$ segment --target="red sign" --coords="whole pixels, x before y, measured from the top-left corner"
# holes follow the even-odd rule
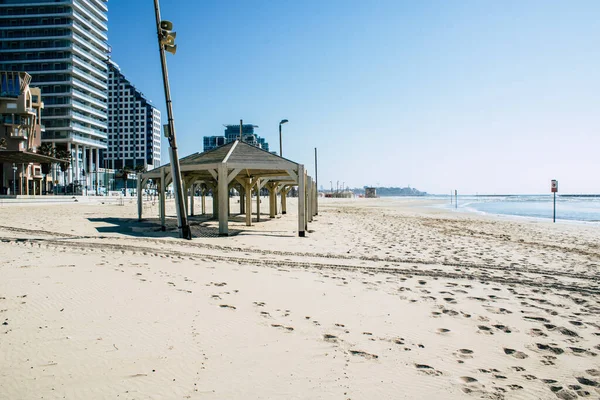
[[[558,192],[558,181],[556,180],[552,180],[551,183],[551,192],[554,193]]]

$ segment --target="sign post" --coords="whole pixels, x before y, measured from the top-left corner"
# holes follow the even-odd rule
[[[553,221],[555,224],[556,220],[556,194],[558,191],[558,181],[556,180],[552,180],[551,183],[551,191],[553,194]]]
[[[459,208],[458,207],[457,202],[458,201],[457,196],[457,190],[455,190],[455,209]]]

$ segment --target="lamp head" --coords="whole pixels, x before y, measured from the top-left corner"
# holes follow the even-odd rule
[[[280,123],[280,125],[290,122],[286,119],[283,119]]]

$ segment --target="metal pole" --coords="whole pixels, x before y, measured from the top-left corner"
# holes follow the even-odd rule
[[[555,223],[556,219],[556,192],[553,193],[554,200],[554,204],[553,219],[553,223]]]
[[[280,157],[282,157],[282,127],[280,122],[279,127],[279,134],[280,150]]]
[[[315,146],[315,183],[317,186],[317,192],[318,190],[318,162],[317,149]]]
[[[13,163],[13,195],[16,195],[16,173],[17,169],[16,164]]]
[[[457,190],[455,190],[455,209],[457,209]]]
[[[169,130],[169,142],[171,149],[171,162],[176,208],[180,233],[180,238],[191,240],[191,231],[188,223],[184,205],[184,196],[181,178],[181,174],[176,141],[176,137],[170,90],[166,58],[164,46],[161,42],[161,33],[160,24],[161,22],[159,4],[159,0],[154,0],[157,32],[157,36],[161,61],[164,87],[167,110]]]
[[[240,132],[239,141],[242,142],[243,140],[243,127],[242,129],[243,124],[243,120],[241,118],[240,120]]]

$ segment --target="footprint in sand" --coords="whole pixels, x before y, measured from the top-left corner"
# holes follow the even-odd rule
[[[285,329],[285,330],[289,331],[293,331],[295,329],[292,327],[287,327],[280,324],[271,324],[272,327]]]
[[[510,333],[512,332],[511,329],[504,325],[500,324],[494,324],[493,327],[506,333]]]
[[[529,357],[528,355],[520,351],[514,350],[516,349],[504,348],[504,353],[518,359],[525,359]]]
[[[537,350],[538,349],[544,351],[549,351],[555,354],[559,355],[564,353],[564,351],[562,348],[551,346],[553,345],[544,344],[540,343],[536,343]]]
[[[367,359],[377,359],[378,357],[378,355],[369,353],[359,350],[349,350],[349,352],[350,354],[363,357]]]
[[[469,349],[460,349],[453,353],[454,356],[464,359],[472,359],[474,351]]]
[[[482,333],[492,335],[494,334],[491,329],[490,327],[483,325],[478,325],[478,333]]]
[[[538,328],[534,328],[529,331],[529,335],[531,336],[538,337],[547,337],[548,335]]]
[[[424,364],[415,364],[415,369],[416,367],[419,371],[424,373],[428,375],[437,376],[442,375],[442,372],[436,370],[432,367],[428,365]]]
[[[337,336],[330,334],[324,334],[323,337],[325,341],[329,342],[333,342],[333,343],[337,342],[338,338]]]
[[[446,334],[450,332],[450,329],[442,328],[438,328],[436,332],[439,334]]]

